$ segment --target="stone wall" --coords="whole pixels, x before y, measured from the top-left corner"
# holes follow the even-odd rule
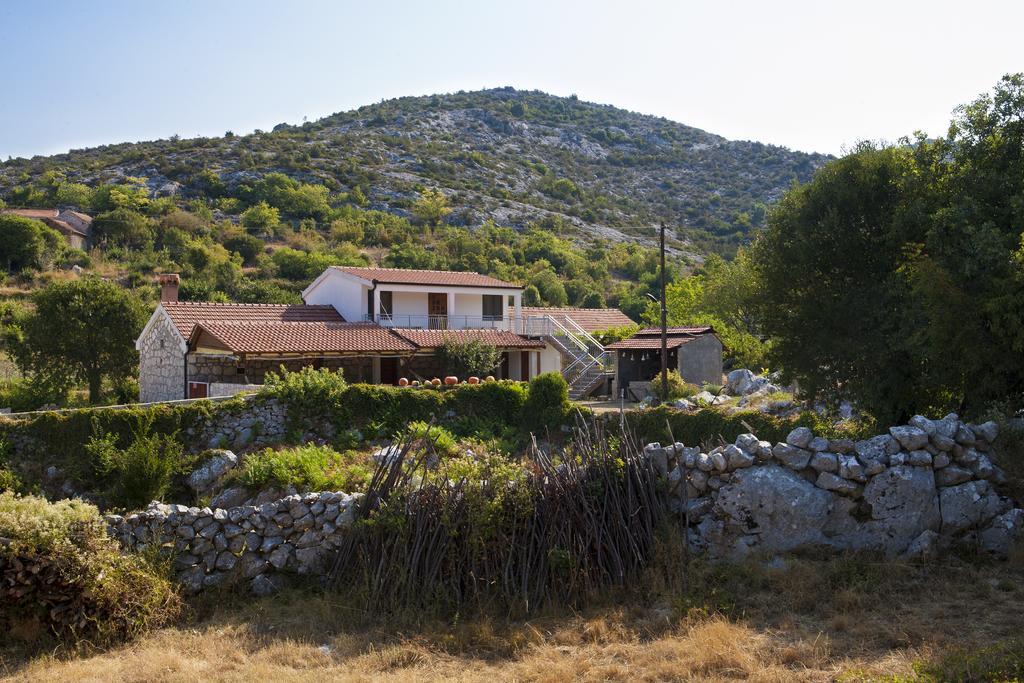
[[[181,339],[167,315],[159,310],[154,323],[140,340],[140,366],[139,379],[140,403],[185,399],[185,354],[181,347]]]
[[[185,432],[182,438],[186,446],[192,453],[208,449],[228,448],[241,452],[280,444],[285,439],[287,411],[284,405],[275,400],[264,400],[257,398],[247,402],[240,408],[230,411],[217,411],[210,419]]]
[[[125,547],[137,550],[157,548],[173,555],[174,568],[185,591],[192,593],[231,580],[247,582],[254,593],[265,594],[277,589],[274,571],[288,571],[303,574],[322,574],[326,569],[326,561],[341,539],[341,532],[353,523],[355,506],[361,495],[336,492],[326,492],[291,496],[257,506],[251,505],[221,509],[201,508],[153,503],[144,510],[125,517],[107,516],[111,532]]]
[[[267,373],[279,371],[282,365],[288,370],[294,372],[308,366],[329,369],[333,371],[342,371],[346,380],[353,383],[365,382],[370,383],[374,382],[373,371],[373,359],[368,357],[309,359],[273,359],[240,361],[234,357],[214,354],[191,354],[188,358],[188,381],[214,383],[263,384]]]
[[[773,445],[750,434],[739,435],[735,443],[704,452],[678,444],[667,447],[652,443],[645,448],[654,465],[670,481],[674,509],[689,511],[692,547],[714,559],[739,560],[753,552],[784,552],[803,547],[822,546],[838,550],[877,551],[891,557],[928,555],[956,544],[966,544],[1004,558],[1024,530],[1024,512],[992,488],[1004,476],[986,454],[997,435],[996,424],[966,425],[952,414],[936,422],[917,415],[909,425],[891,428],[887,434],[856,442],[847,439],[827,440],[802,427],[792,431],[784,442]]]

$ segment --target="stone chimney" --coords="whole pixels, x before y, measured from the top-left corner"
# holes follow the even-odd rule
[[[178,293],[180,281],[180,276],[176,273],[158,275],[158,281],[161,287],[161,293],[160,302],[178,302]]]

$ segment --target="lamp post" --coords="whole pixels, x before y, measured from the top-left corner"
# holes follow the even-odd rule
[[[661,318],[661,369],[662,403],[667,402],[668,396],[668,364],[667,341],[667,323],[665,247],[665,223],[661,221],[660,230],[660,296]]]

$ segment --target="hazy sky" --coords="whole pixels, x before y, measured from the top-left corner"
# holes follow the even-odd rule
[[[663,116],[731,138],[759,140],[801,150],[836,153],[860,139],[895,140],[918,129],[944,134],[953,108],[990,89],[1004,72],[1024,71],[1024,1],[792,1],[562,2],[555,0],[372,2],[252,0],[151,2],[0,0],[0,158],[52,153],[99,144],[167,137],[242,133],[284,122],[295,123],[392,97],[508,85],[551,92]]]

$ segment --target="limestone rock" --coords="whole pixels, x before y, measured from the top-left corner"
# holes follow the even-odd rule
[[[915,538],[901,555],[901,558],[905,560],[930,560],[935,558],[938,553],[940,537],[938,533],[929,529],[922,532],[919,536]]]
[[[723,455],[725,455],[728,469],[732,470],[744,468],[752,466],[755,461],[755,457],[734,445],[729,445],[723,451]]]
[[[826,472],[835,473],[839,471],[839,461],[836,453],[819,452],[821,453],[814,453],[809,462],[810,467],[819,472]]]
[[[969,470],[963,468],[956,465],[950,465],[935,471],[935,477],[936,485],[940,487],[953,486],[969,481],[973,478],[973,473]]]
[[[972,430],[976,436],[978,438],[982,439],[990,444],[996,440],[998,435],[998,426],[996,422],[992,421],[989,421],[982,424],[972,426]]]
[[[823,489],[846,495],[854,495],[859,489],[855,483],[829,472],[822,471],[818,476],[816,483],[817,486]]]
[[[1014,508],[992,520],[991,524],[979,534],[979,540],[983,549],[999,558],[1004,558],[1008,557],[1013,547],[1017,543],[1024,541],[1024,509]]]
[[[802,449],[806,449],[814,437],[813,431],[806,427],[797,427],[789,433],[786,439],[786,444]]]
[[[928,433],[918,427],[910,425],[905,426],[895,426],[890,428],[890,433],[900,444],[905,450],[910,451],[921,449],[928,443]]]
[[[236,455],[230,451],[223,450],[213,452],[197,469],[190,474],[187,480],[187,485],[195,491],[200,493],[208,491],[221,477],[237,465],[238,459]]]
[[[241,506],[247,500],[249,496],[248,490],[244,487],[230,487],[215,495],[210,501],[211,507],[225,510]]]
[[[943,533],[952,533],[965,530],[988,520],[998,514],[1000,502],[998,495],[993,492],[987,481],[971,481],[966,483],[941,489],[940,496],[942,527]]]
[[[773,449],[773,456],[792,470],[798,470],[807,467],[811,456],[811,452],[787,443],[778,443]],[[807,438],[807,443],[811,440]]]

